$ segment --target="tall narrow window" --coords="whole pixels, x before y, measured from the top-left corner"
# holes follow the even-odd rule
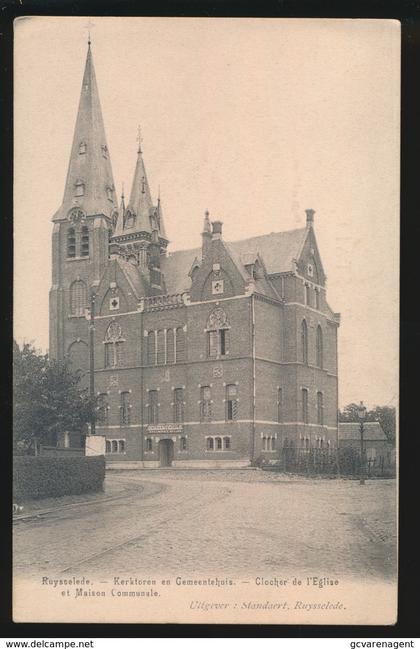
[[[308,423],[308,391],[305,387],[302,390],[302,419],[303,423]]]
[[[224,444],[224,449],[226,450],[230,450],[231,446],[231,442],[230,437],[225,437],[223,438]]]
[[[237,390],[237,386],[233,384],[226,386],[226,417],[228,421],[237,420],[238,411]]]
[[[157,365],[161,365],[165,364],[165,334],[164,330],[159,330],[157,333]]]
[[[316,309],[319,310],[320,308],[320,291],[318,290],[315,291]]]
[[[184,436],[183,435],[180,439],[180,450],[182,451],[186,451],[187,449],[187,438]]]
[[[310,286],[307,284],[305,284],[305,303],[307,306],[311,306],[310,293]]]
[[[219,332],[217,331],[211,331],[209,332],[208,333],[208,353],[209,357],[214,358],[218,356],[219,342]]]
[[[282,422],[283,420],[283,392],[282,388],[278,388],[277,399],[277,418],[278,422]]]
[[[207,450],[214,450],[214,439],[212,437],[208,437],[207,440]]]
[[[211,388],[208,386],[201,386],[200,413],[200,417],[201,421],[210,421],[212,417],[211,398]]]
[[[153,443],[152,438],[146,438],[146,451],[148,452],[152,452],[153,448]]]
[[[68,258],[72,258],[76,257],[76,240],[75,229],[70,227],[67,231],[67,256]]]
[[[155,331],[152,330],[148,332],[147,339],[147,363],[150,365],[156,365],[156,348]]]
[[[111,444],[110,440],[106,440],[106,453],[111,453]]]
[[[84,181],[77,181],[75,184],[75,196],[78,197],[83,196],[85,192],[85,186],[83,182]]]
[[[89,255],[89,230],[87,226],[83,226],[81,230],[81,251],[80,253],[82,257],[90,256]]]
[[[131,411],[130,402],[130,393],[127,391],[121,393],[120,398],[120,425],[130,425],[130,409]]]
[[[81,280],[77,280],[71,284],[70,291],[70,309],[71,315],[78,316],[83,316],[85,312],[86,307],[87,293],[86,284]]]
[[[301,346],[302,362],[305,364],[309,363],[308,362],[308,332],[306,320],[303,320],[301,326]]]
[[[318,325],[317,329],[316,342],[316,363],[319,368],[323,368],[323,336],[321,327]]]
[[[166,356],[166,361],[169,365],[175,362],[174,355],[174,333],[173,329],[167,329],[166,334],[166,352],[167,358]]]
[[[149,424],[158,424],[158,411],[159,407],[158,402],[158,390],[149,390]]]
[[[183,390],[182,388],[176,388],[174,391],[174,421],[178,423],[183,422],[184,418]]]
[[[321,392],[317,392],[317,422],[320,426],[324,424],[324,416],[323,412],[324,410],[323,399],[323,393]]]
[[[216,437],[215,440],[216,450],[222,450],[222,438],[220,437]]]
[[[96,408],[97,412],[97,420],[98,424],[103,425],[108,425],[108,397],[107,393],[102,393],[98,395]]]
[[[105,368],[120,366],[124,365],[124,355],[123,353],[125,340],[122,336],[121,326],[113,320],[108,327],[105,334],[104,344],[105,348]]]
[[[185,333],[183,327],[178,327],[176,330],[176,362],[181,362],[185,360]]]

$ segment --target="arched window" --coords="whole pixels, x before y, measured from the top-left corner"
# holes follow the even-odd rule
[[[86,342],[81,340],[76,340],[69,346],[68,351],[68,355],[71,365],[73,371],[79,371],[83,373],[88,370],[89,360],[88,346]]]
[[[74,186],[75,188],[75,196],[78,197],[83,196],[85,193],[85,185],[83,181],[81,180],[77,180]]]
[[[106,440],[106,453],[111,453],[111,442],[108,440]]]
[[[229,332],[230,326],[228,322],[226,312],[220,307],[215,308],[208,318],[207,325],[208,353],[208,357],[215,358],[227,355],[229,351]]]
[[[308,332],[306,320],[303,320],[301,326],[301,344],[302,362],[305,364],[309,363],[308,362]]]
[[[302,419],[303,423],[308,423],[308,391],[305,387],[302,390]]]
[[[214,441],[212,437],[208,437],[207,440],[207,450],[214,450]]]
[[[146,441],[146,451],[148,452],[152,452],[153,448],[153,443],[152,438],[147,438]]]
[[[76,280],[71,284],[70,291],[70,311],[71,315],[78,316],[83,316],[87,305],[87,293],[86,284],[81,280]]]
[[[323,410],[324,412],[323,397],[323,393],[321,392],[317,392],[317,422],[319,425],[323,425],[324,421]]]
[[[176,330],[176,362],[181,362],[185,360],[185,333],[183,327],[178,327]]]
[[[180,450],[183,451],[187,450],[187,438],[183,436],[180,439]]]
[[[76,240],[75,229],[71,226],[67,231],[67,258],[72,258],[76,257]]]
[[[124,228],[131,228],[134,226],[136,217],[134,213],[131,210],[127,209],[124,216]]]
[[[273,450],[274,451],[276,447],[276,441],[275,437],[272,437],[271,440],[271,450]]]
[[[111,444],[112,453],[117,453],[118,451],[118,442],[117,440],[113,440],[112,439]]]
[[[121,453],[125,453],[125,440],[118,440],[118,452]]]
[[[223,437],[224,445],[225,450],[230,450],[231,446],[231,442],[230,437]]]
[[[159,330],[157,333],[157,365],[161,365],[165,364],[165,334],[164,330]]]
[[[267,450],[267,438],[264,436],[262,439],[262,449],[263,451]]]
[[[87,226],[83,226],[81,230],[81,251],[80,253],[82,257],[90,256],[89,255],[89,230]]]
[[[217,437],[215,438],[216,448],[218,450],[222,450],[222,439],[221,437]]]
[[[105,350],[105,367],[111,367],[122,366],[124,363],[124,358],[123,353],[125,340],[122,336],[121,326],[116,321],[111,322],[106,331],[104,340]]]
[[[323,337],[322,330],[320,325],[319,324],[317,328],[316,343],[316,363],[319,368],[323,368]]]
[[[149,330],[147,337],[147,363],[150,365],[156,365],[156,338],[155,331]]]

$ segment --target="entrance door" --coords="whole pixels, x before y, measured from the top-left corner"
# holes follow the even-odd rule
[[[167,439],[163,439],[159,441],[159,458],[161,467],[168,467],[172,465],[172,461],[174,456],[174,444],[173,440]]]

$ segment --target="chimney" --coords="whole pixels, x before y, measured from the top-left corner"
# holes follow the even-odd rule
[[[213,221],[212,224],[212,240],[214,240],[221,239],[222,235],[222,227],[223,223],[220,221]]]
[[[305,210],[306,214],[306,219],[307,225],[309,225],[313,224],[314,220],[314,218],[315,210],[311,209],[307,209]]]
[[[206,210],[204,220],[202,235],[202,258],[203,260],[208,251],[211,244],[212,237],[210,220],[209,219],[209,212],[210,211]]]

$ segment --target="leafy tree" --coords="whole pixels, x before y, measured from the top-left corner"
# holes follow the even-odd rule
[[[29,452],[36,452],[39,443],[53,443],[59,433],[67,432],[82,432],[95,413],[95,405],[90,398],[87,391],[80,386],[80,374],[72,371],[67,361],[50,360],[47,355],[39,354],[32,345],[25,343],[21,349],[15,341],[13,345],[14,421],[14,446]]]
[[[395,442],[396,430],[396,411],[395,407],[385,406],[377,406],[371,410],[367,410],[366,415],[366,421],[379,421],[383,430],[389,441]],[[339,411],[339,422],[358,422],[358,404],[354,403],[350,403],[344,407],[342,411]]]

